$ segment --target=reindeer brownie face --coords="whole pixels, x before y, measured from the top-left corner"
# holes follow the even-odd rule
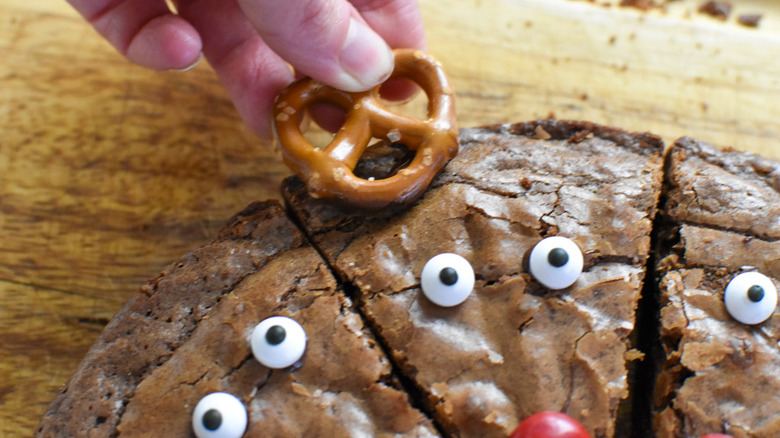
[[[711,433],[726,433],[735,437],[774,436],[780,434],[780,419],[776,413],[780,400],[780,380],[776,377],[780,364],[780,314],[777,310],[777,287],[780,283],[780,193],[780,164],[751,154],[719,150],[707,144],[690,139],[680,139],[672,148],[667,159],[668,200],[663,211],[665,225],[659,232],[665,255],[659,262],[661,311],[660,325],[663,359],[655,393],[657,436],[698,436]]]
[[[293,213],[343,281],[353,287],[362,312],[400,370],[421,392],[427,409],[446,432],[461,436],[506,437],[527,416],[546,410],[563,411],[581,422],[593,436],[613,436],[618,405],[628,396],[627,370],[628,335],[632,332],[650,245],[650,232],[661,183],[661,142],[655,137],[629,134],[585,123],[546,122],[461,131],[461,151],[414,207],[377,214],[355,213],[306,197],[300,184],[290,180],[284,192]],[[474,282],[467,297],[454,290],[462,279]]]

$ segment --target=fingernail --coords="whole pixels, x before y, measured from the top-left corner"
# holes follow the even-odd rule
[[[346,91],[364,91],[373,87],[387,79],[390,75],[394,67],[394,58],[392,52],[383,39],[366,25],[351,17],[346,39],[340,55],[340,63],[344,72],[336,79],[340,88]]]
[[[194,68],[200,63],[203,58],[203,52],[200,52],[200,53],[197,59],[190,65],[186,67],[179,69],[172,69],[175,71],[181,72],[185,72],[190,70]]]

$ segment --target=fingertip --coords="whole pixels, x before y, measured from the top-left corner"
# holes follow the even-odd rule
[[[187,66],[183,68],[173,68],[172,70],[180,72],[185,72],[190,70],[198,66],[203,59],[204,57],[203,52],[200,52],[199,56],[198,56],[194,62]]]
[[[342,71],[333,79],[332,85],[346,91],[356,92],[368,90],[385,81],[392,73],[394,66],[394,57],[390,48],[381,37],[364,22],[352,16],[350,20],[345,40],[339,55],[339,62]]]
[[[424,26],[418,2],[414,0],[351,0],[351,2],[360,13],[368,24],[393,48],[410,48],[427,52],[427,44]]]
[[[270,118],[250,118],[242,116],[242,120],[251,133],[260,139],[268,141],[272,140],[273,135],[272,129],[271,122]]]
[[[201,58],[202,42],[199,34],[189,23],[180,17],[170,14],[166,14],[155,18],[147,22],[134,36],[127,48],[126,55],[128,59],[142,66],[157,70],[166,70],[170,69],[181,70],[193,67]]]
[[[272,134],[271,121],[274,98],[293,80],[293,75],[286,63],[267,47],[259,37],[252,37],[217,62],[211,61],[214,67],[243,121],[253,134],[263,139],[270,139]]]

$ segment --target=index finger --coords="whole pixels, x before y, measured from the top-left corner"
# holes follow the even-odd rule
[[[274,0],[239,0],[242,9],[267,44],[299,72],[339,89],[347,91],[365,91],[384,81],[393,70],[393,56],[389,47],[384,41],[365,21],[354,7],[345,0],[286,0],[282,2]]]
[[[393,48],[409,48],[427,51],[427,46],[422,18],[417,0],[349,0],[370,26]]]
[[[180,69],[190,66],[200,58],[201,42],[198,32],[186,21],[172,13],[163,0],[68,0],[71,5],[112,45],[122,54],[130,60],[140,65],[158,70],[169,69]]]
[[[393,48],[409,48],[427,51],[427,46],[422,18],[417,0],[350,0],[353,5],[371,27]],[[413,96],[419,89],[415,84],[402,78],[395,78],[388,81],[381,89],[382,97],[393,101],[403,101]]]

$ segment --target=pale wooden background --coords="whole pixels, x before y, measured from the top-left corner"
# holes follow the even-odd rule
[[[288,173],[268,144],[254,138],[244,129],[207,64],[188,72],[150,72],[125,62],[61,0],[1,0],[0,5],[0,436],[29,436],[45,408],[74,369],[107,320],[143,282],[181,255],[210,238],[225,220],[252,200],[278,198],[278,183]],[[669,141],[684,134],[780,158],[780,4],[772,0],[730,1],[736,9],[725,23],[695,12],[700,0],[671,2],[667,10],[641,11],[585,1],[563,0],[422,0],[430,50],[446,67],[457,90],[460,126],[548,117],[586,119],[629,129],[653,131]],[[736,15],[743,12],[764,13],[759,29],[737,25]],[[410,105],[424,105],[421,98]]]

